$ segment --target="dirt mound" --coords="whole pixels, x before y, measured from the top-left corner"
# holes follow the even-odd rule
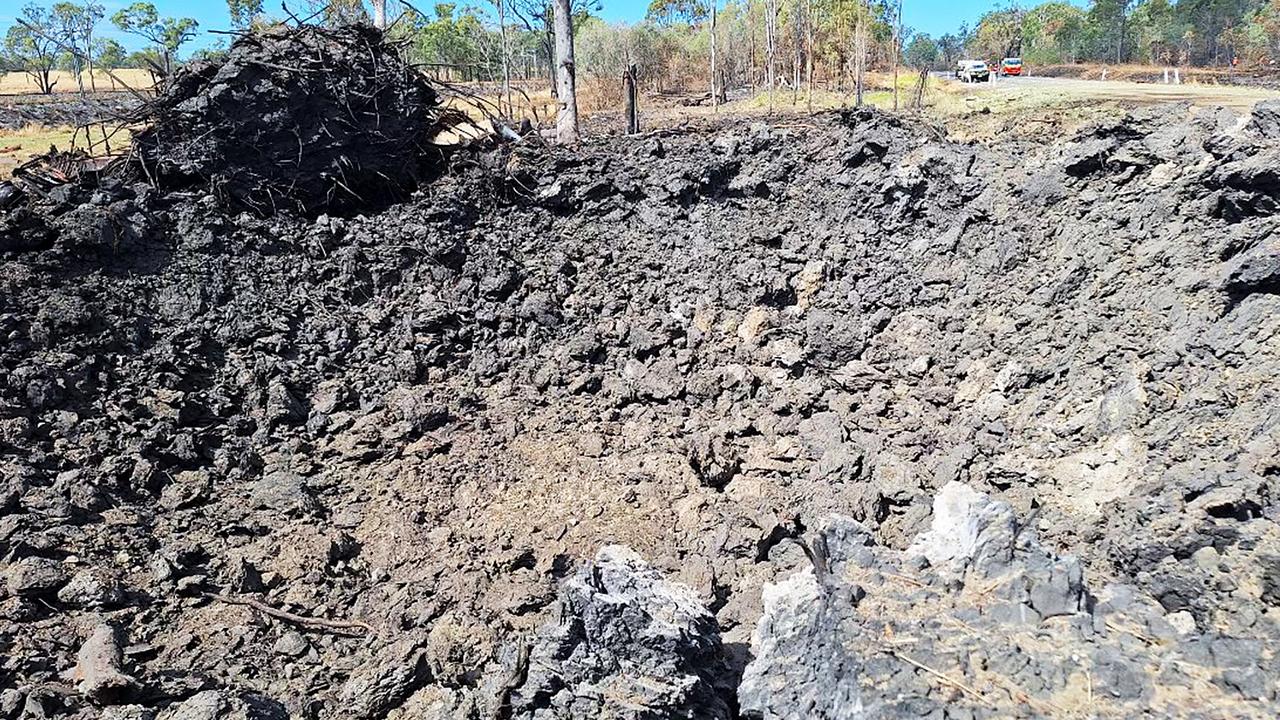
[[[788,717],[759,693],[818,627],[859,631],[858,643],[825,648],[860,684],[832,700],[875,700],[867,685],[903,690],[884,716],[936,715],[958,701],[958,715],[1140,714],[1155,698],[1170,716],[1229,700],[1236,716],[1275,717],[1279,592],[1280,296],[1275,137],[1228,114],[1173,107],[1127,117],[1054,144],[957,145],[933,128],[874,112],[820,115],[801,127],[741,123],[587,145],[573,155],[476,156],[407,202],[356,218],[255,217],[204,198],[137,185],[61,189],[0,219],[0,679],[0,704],[50,716],[187,717],[239,713],[254,717],[590,717],[621,702],[638,717],[655,708],[718,707]],[[944,571],[947,557],[902,552],[929,526],[936,494],[955,480],[987,495],[1001,542],[973,554],[962,592]],[[801,612],[823,586],[786,581],[812,564],[796,541],[835,514],[857,521],[827,557],[853,571],[822,618]],[[626,575],[605,577],[615,562],[582,567],[605,544],[627,544]],[[668,582],[688,586],[704,609],[672,616]],[[828,697],[823,688],[794,688],[794,698]],[[752,635],[763,615],[782,635]]]
[[[147,174],[167,187],[205,183],[218,196],[263,213],[281,210],[313,212],[375,207],[407,196],[441,159],[428,140],[441,128],[443,115],[435,89],[403,59],[397,47],[385,41],[380,31],[365,25],[334,30],[304,25],[245,35],[235,40],[224,59],[185,68],[148,111],[150,127],[136,136],[136,145]]]
[[[17,130],[31,125],[52,127],[62,125],[80,126],[88,123],[109,121],[127,117],[138,110],[141,101],[126,92],[92,94],[83,96],[69,94],[50,96],[19,96],[0,99],[0,130]]]

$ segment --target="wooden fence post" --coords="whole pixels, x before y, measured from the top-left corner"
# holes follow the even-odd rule
[[[635,134],[639,133],[638,104],[637,69],[633,63],[623,74],[623,82],[625,101],[625,114],[628,134]]]

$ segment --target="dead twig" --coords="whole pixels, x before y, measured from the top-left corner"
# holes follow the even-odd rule
[[[978,701],[989,707],[992,705],[987,698],[975,689],[964,683],[954,679],[942,672],[917,661],[891,648],[885,648],[884,651],[890,655],[936,678],[946,684],[957,689],[971,696]]]
[[[1120,624],[1111,620],[1107,620],[1104,625],[1111,630],[1128,634],[1149,645],[1154,646],[1161,644],[1157,640],[1145,634],[1140,631]]]
[[[523,685],[527,677],[530,657],[530,646],[527,641],[521,640],[517,657],[511,672],[508,677],[499,688],[497,697],[498,717],[502,720],[506,720],[512,716],[513,708],[511,698],[513,691]]]
[[[884,576],[898,580],[919,588],[928,588],[927,584],[915,578],[906,575],[889,572],[882,572]]]
[[[371,634],[376,634],[375,630],[368,624],[362,621],[353,621],[331,620],[300,615],[277,609],[267,605],[255,599],[234,597],[213,593],[205,593],[206,597],[228,604],[245,606],[250,607],[268,616],[301,625],[321,627],[338,630],[363,630]]]

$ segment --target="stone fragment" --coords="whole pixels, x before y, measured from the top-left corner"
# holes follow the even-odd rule
[[[429,678],[424,639],[419,633],[400,639],[381,649],[373,658],[357,667],[338,692],[342,716],[362,720],[386,717],[387,712],[398,706]]]
[[[304,478],[296,473],[282,468],[277,468],[268,472],[251,487],[250,494],[250,503],[256,509],[272,510],[284,514],[308,514],[320,510],[320,504],[311,493]]]
[[[160,715],[160,720],[218,720],[224,716],[230,707],[230,701],[224,692],[219,690],[207,690],[198,693],[169,709]]]
[[[93,702],[103,704],[122,698],[137,686],[136,680],[122,671],[123,658],[120,641],[116,628],[105,622],[95,624],[79,650],[73,676],[78,690]]]
[[[310,644],[305,637],[300,632],[294,631],[287,631],[280,636],[273,645],[273,648],[276,653],[291,657],[298,657],[304,655],[310,647]]]
[[[820,585],[813,571],[804,571],[776,584],[766,585],[763,592],[764,612],[753,633],[751,651],[754,659],[747,665],[738,689],[738,699],[743,717],[764,720],[850,720],[867,716],[858,685],[859,659],[845,647],[844,637],[856,629],[846,626],[854,610],[848,587],[833,589]]]
[[[1262,138],[1273,140],[1280,140],[1280,100],[1274,99],[1268,99],[1257,102],[1254,106],[1247,127]]]
[[[204,503],[208,498],[211,487],[211,480],[208,473],[204,471],[183,471],[176,474],[171,482],[165,486],[161,492],[159,504],[169,510],[178,510],[193,507]]]
[[[923,556],[931,565],[954,575],[961,575],[970,567],[984,574],[996,573],[1002,570],[1012,558],[1015,536],[1014,512],[1007,504],[993,501],[986,495],[958,482],[951,482],[942,488],[934,499],[931,529],[918,537],[908,550],[909,554]]]
[[[1237,295],[1244,295],[1252,293],[1280,293],[1280,237],[1273,236],[1270,240],[1262,242],[1231,259],[1226,265],[1224,287],[1228,292]]]
[[[124,602],[125,596],[120,584],[112,577],[98,570],[82,570],[74,575],[57,593],[59,601],[72,606],[84,608],[110,608],[118,606]]]
[[[493,639],[490,629],[476,621],[464,619],[454,615],[446,615],[435,622],[428,636],[426,648],[428,665],[433,678],[438,683],[452,688],[474,683],[480,669],[492,654]]]
[[[1170,624],[1179,635],[1187,636],[1196,633],[1198,628],[1194,616],[1189,612],[1184,610],[1167,614],[1164,619]]]
[[[724,676],[723,651],[715,618],[698,600],[694,590],[668,582],[629,548],[614,545],[601,548],[596,557],[561,588],[559,618],[543,627],[531,651],[527,679],[513,694],[514,718],[586,718],[607,717],[634,720],[674,717],[726,720],[732,715],[717,682]]]
[[[155,713],[153,709],[140,705],[118,705],[103,708],[101,715],[101,720],[153,720]]]
[[[10,593],[19,596],[33,596],[53,594],[67,581],[67,576],[62,564],[51,559],[40,557],[26,557],[15,562],[5,571],[5,580]]]
[[[1031,607],[1044,618],[1073,614],[1079,612],[1084,591],[1082,570],[1078,562],[1072,557],[1051,562],[1047,570],[1027,572],[1030,583],[1029,598]]]

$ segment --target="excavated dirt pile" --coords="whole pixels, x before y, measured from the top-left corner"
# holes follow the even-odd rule
[[[1260,106],[1250,118],[1174,106],[1118,119],[1055,144],[956,145],[934,127],[873,112],[821,115],[802,123],[731,123],[555,151],[473,153],[401,204],[347,217],[244,214],[209,192],[170,192],[142,182],[59,188],[0,215],[0,718],[435,718],[1276,717],[1280,614],[1280,361],[1279,106]]]
[[[296,211],[310,213],[368,207],[405,198],[424,177],[431,177],[442,160],[428,140],[447,123],[436,91],[375,28],[360,25],[334,30],[304,24],[240,36],[231,46],[225,58],[185,68],[145,112],[149,127],[137,135],[136,144],[144,172],[165,187],[193,184],[207,187],[216,195],[261,213]]]

